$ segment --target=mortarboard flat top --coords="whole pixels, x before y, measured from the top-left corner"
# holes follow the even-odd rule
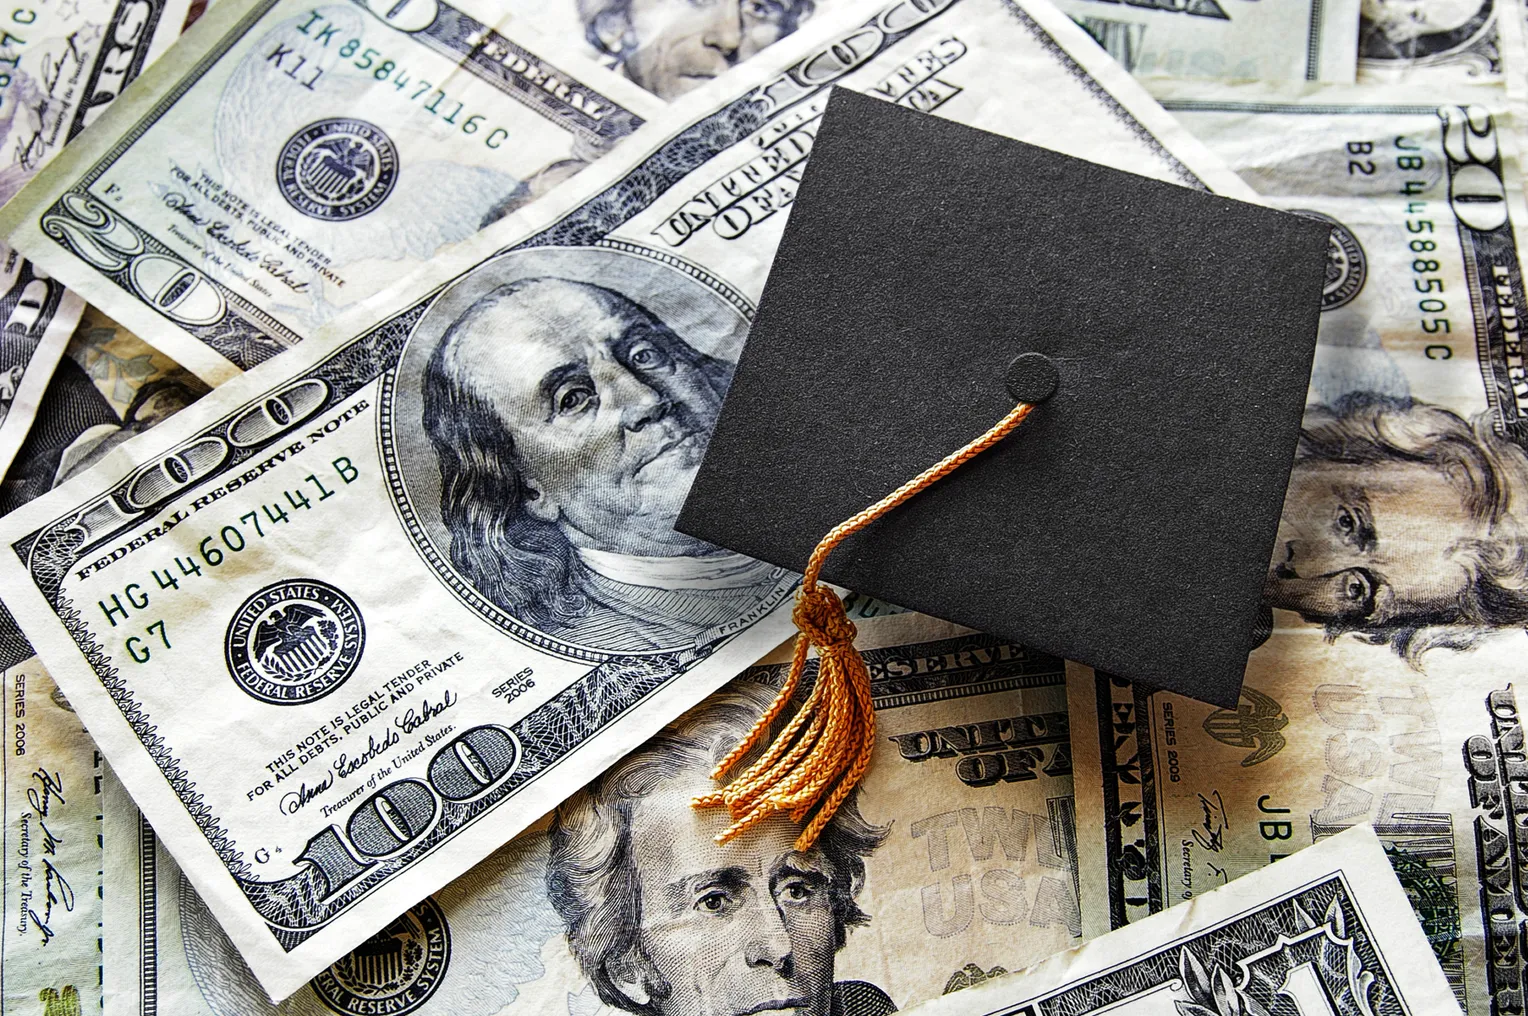
[[[825,580],[1150,684],[1230,707],[1238,696],[1298,433],[1314,347],[1329,227],[1312,220],[1131,175],[838,89],[834,90],[728,397],[677,527],[685,533],[798,571],[826,531],[990,428],[1015,404],[1004,375],[1018,353],[1043,352],[1059,371],[1059,387],[1012,436],[841,545],[826,561]]]

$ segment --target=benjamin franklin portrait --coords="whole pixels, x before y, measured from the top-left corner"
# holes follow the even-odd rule
[[[608,651],[637,652],[696,645],[713,632],[785,593],[784,572],[678,533],[672,528],[708,443],[747,323],[742,310],[691,275],[642,255],[602,247],[511,252],[476,269],[444,295],[415,328],[400,376],[393,436],[408,472],[410,498],[453,568],[485,599],[518,621],[561,641]]]

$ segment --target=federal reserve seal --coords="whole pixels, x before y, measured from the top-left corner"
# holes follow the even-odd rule
[[[375,209],[388,197],[397,180],[399,155],[393,141],[379,128],[363,120],[351,118],[330,118],[304,126],[286,142],[278,158],[276,174],[278,188],[290,205],[307,216],[328,221],[344,221],[360,217]]]
[[[267,586],[248,598],[235,613],[225,636],[225,657],[230,674],[241,689],[256,699],[279,705],[296,705],[323,697],[344,683],[357,666],[364,646],[365,630],[359,610],[349,597],[334,586],[314,579],[290,579]]]
[[[1367,257],[1356,237],[1345,225],[1330,216],[1307,209],[1296,209],[1296,214],[1326,222],[1331,227],[1326,275],[1322,293],[1322,312],[1332,310],[1351,302],[1365,285],[1367,271]]]
[[[432,899],[427,897],[349,954],[334,963],[311,982],[316,994],[330,1009],[345,1016],[402,1016],[418,1009],[434,994],[441,982],[449,962],[450,938],[445,916]]]

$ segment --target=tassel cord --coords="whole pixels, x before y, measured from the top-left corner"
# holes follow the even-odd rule
[[[1034,408],[1033,404],[1019,403],[1001,420],[981,436],[927,469],[879,501],[841,523],[824,536],[812,553],[803,576],[802,593],[815,589],[825,559],[844,539],[878,519],[913,496],[944,477],[999,442],[1021,424]]]
[[[736,747],[713,769],[712,778],[720,780],[763,740],[798,691],[810,646],[818,649],[818,675],[809,697],[761,756],[726,786],[694,798],[694,808],[726,806],[733,821],[715,840],[724,844],[778,811],[799,823],[812,816],[794,843],[798,851],[808,850],[867,771],[875,744],[875,718],[868,671],[853,642],[856,631],[837,595],[818,583],[826,558],[841,542],[1002,440],[1027,418],[1034,405],[1020,402],[987,432],[913,478],[882,499],[834,527],[818,543],[808,561],[792,617],[800,631],[785,682],[776,697]]]

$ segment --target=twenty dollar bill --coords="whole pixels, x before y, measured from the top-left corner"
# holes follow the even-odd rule
[[[502,28],[492,5],[342,0],[317,5],[297,0],[227,0],[189,30],[184,43],[0,215],[0,232],[77,291],[213,384],[298,342],[331,317],[588,164],[641,124],[661,103],[620,77],[570,54],[553,54],[548,43],[519,26]]]
[[[1089,782],[1078,803],[1084,922],[1091,935],[1135,923],[1359,823],[1372,825],[1410,898],[1448,982],[1469,1013],[1483,1015],[1510,1010],[1521,997],[1522,954],[1515,945],[1524,916],[1515,902],[1511,864],[1520,816],[1503,787],[1523,728],[1502,653],[1461,667],[1458,661],[1430,661],[1426,677],[1355,642],[1328,647],[1318,633],[1281,628],[1253,657],[1239,708],[1223,711],[1167,693],[1153,693],[1077,668],[1069,690],[1078,768]]]
[[[1528,386],[1519,321],[1524,298],[1516,232],[1523,223],[1517,160],[1499,98],[1462,89],[1459,104],[1397,88],[1374,94],[1329,88],[1298,94],[1246,88],[1211,96],[1177,88],[1163,98],[1185,123],[1231,162],[1271,205],[1322,215],[1332,226],[1328,281],[1305,422],[1265,591],[1275,617],[1270,639],[1252,653],[1239,707],[1225,711],[1079,670],[1070,687],[1077,757],[1085,924],[1094,933],[1134,922],[1356,823],[1376,829],[1458,997],[1475,1016],[1519,1008],[1524,961],[1516,943],[1522,916],[1510,896],[1514,805],[1503,793],[1521,737],[1512,685],[1524,647],[1522,603],[1512,571],[1522,554],[1514,514],[1528,488]],[[1483,565],[1467,568],[1466,547]]]

